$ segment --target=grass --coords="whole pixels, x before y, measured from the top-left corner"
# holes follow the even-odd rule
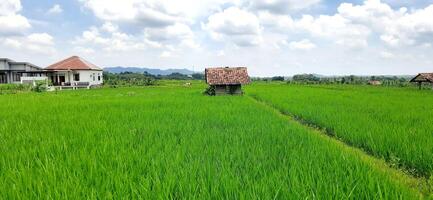
[[[299,118],[307,123],[313,124],[321,128],[325,128],[331,135],[342,140],[351,145],[361,148],[378,157],[386,159],[391,164],[398,168],[403,168],[415,176],[431,177],[433,170],[433,112],[433,93],[429,90],[418,91],[412,88],[391,88],[364,86],[299,86],[283,84],[271,85],[259,84],[249,88],[248,93],[268,103],[279,109]]]
[[[423,197],[419,191],[410,187],[405,176],[387,172],[386,167],[378,167],[370,160],[363,159],[359,152],[323,138],[312,130],[276,113],[273,109],[259,104],[247,96],[211,97],[201,95],[204,87],[193,83],[193,87],[168,86],[164,87],[106,89],[95,90],[65,91],[57,93],[3,95],[0,99],[0,180],[0,197],[7,199],[57,199],[61,198],[94,199],[168,199],[402,199],[418,199]]]

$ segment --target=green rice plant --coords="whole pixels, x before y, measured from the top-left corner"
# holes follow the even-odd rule
[[[0,197],[7,199],[218,199],[421,199],[421,193],[412,187],[412,179],[391,172],[384,166],[356,151],[346,148],[277,113],[273,109],[260,104],[246,96],[229,96],[213,97],[202,95],[203,85],[185,88],[181,86],[132,88],[67,91],[52,93],[4,95],[0,99]]]
[[[248,93],[263,101],[265,101],[278,109],[295,116],[306,122],[325,129],[332,135],[377,157],[386,159],[392,165],[397,168],[402,168],[414,175],[429,178],[433,173],[433,91],[419,91],[413,88],[398,88],[363,86],[342,86],[337,85],[327,86],[323,85],[313,86],[285,85],[287,84],[273,85],[258,84],[248,88]]]

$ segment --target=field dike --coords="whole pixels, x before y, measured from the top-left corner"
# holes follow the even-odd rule
[[[429,180],[424,177],[416,177],[399,168],[395,168],[392,164],[388,163],[384,160],[376,157],[361,149],[353,146],[334,136],[335,134],[324,128],[320,127],[315,124],[308,122],[299,117],[292,114],[286,111],[280,109],[270,103],[265,101],[254,95],[246,95],[247,98],[249,98],[256,103],[261,106],[266,107],[274,111],[276,115],[277,115],[291,122],[301,125],[305,127],[322,139],[327,140],[341,147],[342,151],[346,152],[355,156],[372,167],[372,169],[376,170],[388,175],[394,180],[395,180],[406,185],[410,188],[419,193],[427,199],[433,199],[433,180]]]

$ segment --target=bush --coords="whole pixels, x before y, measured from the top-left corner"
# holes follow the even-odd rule
[[[33,86],[31,90],[35,92],[43,92],[47,90],[48,88],[47,89],[47,85],[46,81],[36,81],[34,86]]]
[[[31,89],[31,85],[27,84],[1,84],[0,87],[0,94],[15,94],[21,91],[30,91]]]
[[[215,86],[209,86],[203,93],[203,94],[213,96],[215,95]]]

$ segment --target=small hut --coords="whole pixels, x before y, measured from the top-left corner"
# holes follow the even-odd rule
[[[417,75],[417,76],[410,80],[410,82],[414,82],[418,83],[419,87],[420,90],[422,87],[422,83],[426,82],[427,83],[431,83],[432,85],[432,90],[433,88],[433,73],[421,73]]]
[[[367,84],[377,86],[382,85],[382,83],[380,81],[376,80],[371,80],[367,82],[369,83]]]
[[[241,88],[243,84],[247,84],[250,83],[250,79],[248,75],[247,68],[245,67],[235,67],[231,68],[227,67],[222,67],[218,68],[207,68],[205,71],[205,75],[206,83],[210,86],[211,94],[216,95],[223,95],[227,94],[234,95],[240,95],[243,93]]]

